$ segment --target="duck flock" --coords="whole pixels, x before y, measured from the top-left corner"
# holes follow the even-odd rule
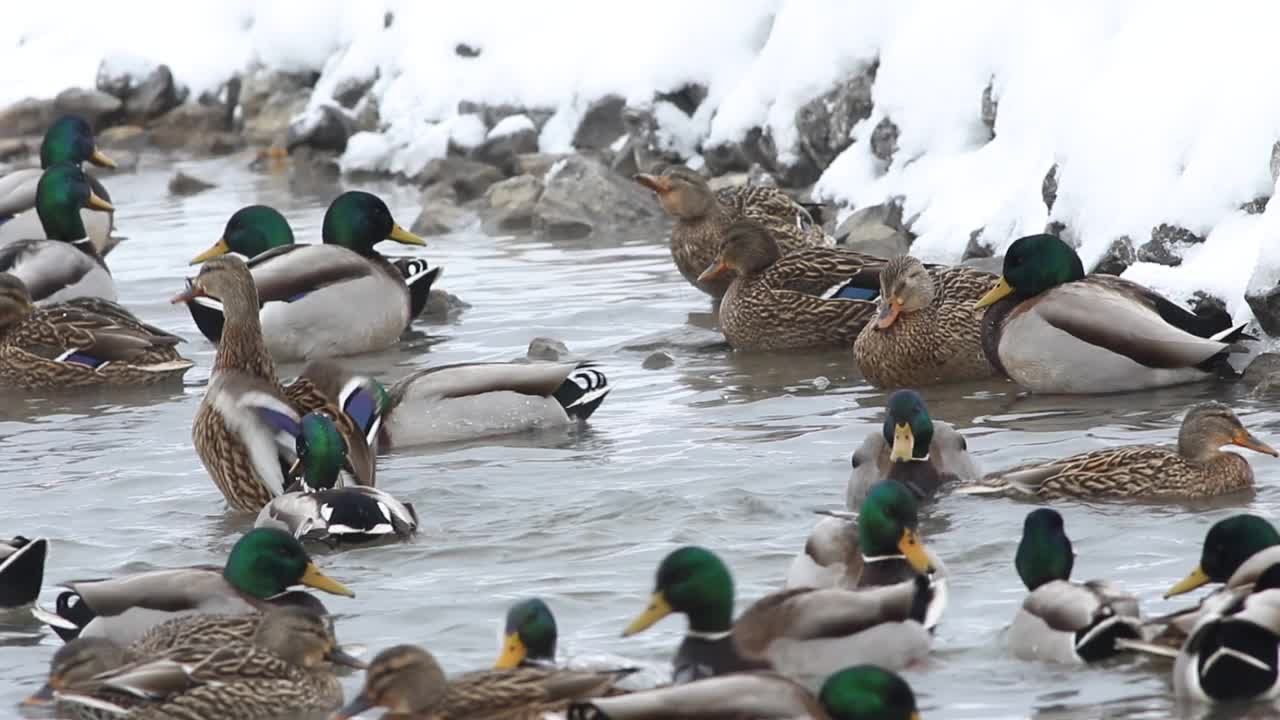
[[[556,617],[535,597],[511,606],[494,668],[448,676],[428,650],[410,644],[383,649],[367,663],[336,640],[334,619],[312,591],[354,597],[354,591],[318,568],[307,547],[406,542],[419,530],[414,506],[375,486],[379,451],[588,421],[612,388],[594,362],[491,362],[422,367],[389,385],[349,370],[338,358],[391,348],[422,310],[439,269],[416,257],[386,258],[374,248],[383,241],[422,245],[373,194],[351,190],[335,197],[324,216],[320,243],[296,243],[288,222],[270,206],[247,206],[230,215],[221,240],[192,260],[200,269],[174,297],[218,351],[207,389],[192,422],[193,449],[231,510],[257,517],[219,564],[63,582],[51,607],[38,606],[49,542],[20,536],[0,546],[0,606],[26,607],[66,642],[51,658],[47,681],[23,703],[71,718],[212,718],[351,717],[378,707],[397,718],[830,718],[834,720],[905,720],[919,717],[913,690],[896,672],[927,659],[947,604],[947,568],[920,533],[919,510],[942,491],[1049,501],[1200,498],[1251,490],[1254,476],[1246,457],[1220,449],[1229,444],[1274,456],[1279,453],[1245,428],[1228,405],[1209,401],[1189,408],[1174,445],[1119,446],[982,475],[954,427],[931,418],[920,387],[1001,376],[1034,393],[1110,393],[1235,378],[1230,356],[1248,351],[1245,330],[1197,315],[1141,285],[1110,275],[1086,274],[1076,251],[1056,236],[1032,235],[1012,243],[999,276],[970,267],[930,265],[908,256],[883,259],[836,246],[807,207],[775,188],[747,186],[714,191],[700,173],[676,167],[636,176],[674,220],[670,241],[675,266],[693,286],[716,299],[723,336],[737,352],[850,351],[865,380],[890,392],[883,424],[853,455],[844,511],[825,512],[787,572],[785,589],[757,600],[736,616],[733,572],[711,549],[682,546],[660,562],[648,601],[623,635],[639,634],[674,613],[686,616],[688,630],[673,656],[671,683],[655,688],[628,688],[629,667],[571,668],[556,665]],[[1158,618],[1142,617],[1135,596],[1103,580],[1073,581],[1074,552],[1061,513],[1040,506],[1027,514],[1013,563],[1028,592],[1008,632],[1009,650],[1024,660],[1080,665],[1131,652],[1154,655],[1183,702],[1236,703],[1280,697],[1280,533],[1263,517],[1236,514],[1209,529],[1198,564],[1166,596],[1219,584],[1194,607]],[[113,246],[111,196],[82,165],[112,166],[83,119],[67,115],[50,125],[41,148],[41,167],[0,177],[0,390],[26,394],[180,382],[193,363],[180,354],[180,337],[141,321],[120,304],[106,258]],[[344,666],[365,669],[363,690],[345,699],[336,675]],[[284,384],[274,364],[305,360],[300,376]]]

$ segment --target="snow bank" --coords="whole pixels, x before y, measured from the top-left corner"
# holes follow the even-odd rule
[[[764,127],[785,163],[801,152],[795,114],[803,104],[877,61],[872,114],[852,128],[853,143],[826,168],[814,192],[854,208],[902,196],[917,239],[912,251],[930,260],[958,261],[974,230],[997,251],[1052,220],[1064,222],[1090,265],[1121,235],[1141,246],[1158,223],[1174,223],[1208,239],[1187,249],[1177,269],[1138,263],[1128,273],[1181,299],[1202,288],[1223,297],[1234,315],[1248,315],[1242,296],[1265,237],[1274,236],[1272,214],[1248,216],[1239,207],[1274,188],[1268,159],[1280,132],[1280,93],[1271,92],[1271,37],[1280,17],[1275,3],[1057,2],[991,0],[957,3],[862,0],[740,0],[526,3],[474,0],[460,4],[275,0],[184,3],[123,0],[105,11],[88,3],[14,5],[0,30],[0,64],[13,69],[0,89],[0,105],[29,95],[50,97],[69,85],[91,85],[100,59],[118,51],[167,63],[197,94],[249,65],[323,71],[312,102],[324,102],[348,79],[372,79],[384,129],[354,136],[343,159],[344,168],[412,172],[450,146],[479,144],[488,131],[475,115],[458,115],[459,100],[550,112],[538,135],[543,151],[569,150],[576,126],[591,102],[610,93],[652,108],[664,142],[701,167],[700,147],[740,140],[752,128]],[[706,87],[706,100],[690,116],[653,96],[693,83]],[[897,149],[888,163],[871,153],[871,131],[885,119],[898,128]],[[1041,182],[1056,163],[1059,192],[1051,213],[1041,199]],[[981,98],[988,85],[998,105],[993,138],[981,118]],[[500,132],[528,126],[513,119]]]

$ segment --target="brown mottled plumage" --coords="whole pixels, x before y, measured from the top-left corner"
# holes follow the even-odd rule
[[[783,257],[775,239],[766,227],[751,221],[740,221],[727,229],[724,249],[701,276],[714,279],[733,269],[738,273],[721,303],[719,315],[721,329],[729,343],[737,350],[768,350],[849,348],[860,330],[876,309],[871,301],[825,297],[845,286],[875,287],[877,280],[879,259],[849,251],[816,247],[799,250]]]
[[[34,307],[25,284],[12,274],[0,273],[0,387],[24,390],[64,389],[98,386],[142,386],[180,379],[194,363],[179,356],[176,347],[181,338],[141,322],[121,306],[102,299],[84,298],[38,308]]]
[[[335,720],[350,718],[373,707],[385,707],[393,717],[409,720],[466,720],[486,718],[503,718],[507,720],[541,720],[544,713],[562,711],[573,701],[593,698],[609,693],[617,679],[631,673],[630,669],[611,672],[588,672],[538,667],[476,671],[447,679],[439,664],[429,652],[411,645],[400,645],[382,651],[369,666],[365,684],[360,694],[335,716]]]
[[[775,238],[783,255],[805,248],[831,246],[833,242],[814,221],[806,209],[777,188],[747,185],[712,191],[706,178],[687,167],[671,166],[660,175],[641,174],[635,176],[636,181],[655,192],[664,210],[677,220],[671,234],[670,243],[673,260],[685,279],[702,291],[718,298],[727,293],[732,277],[702,280],[698,277],[713,261],[721,249],[728,229],[734,222],[745,219],[753,220],[765,226]]]
[[[904,255],[890,259],[880,273],[879,315],[863,327],[854,344],[855,359],[865,379],[877,387],[907,387],[991,377],[997,373],[984,355],[981,335],[983,311],[974,309],[974,305],[998,279],[995,275],[965,266],[927,268],[918,259]]]
[[[1247,460],[1239,455],[1219,450],[1223,445],[1232,444],[1275,456],[1277,452],[1247,431],[1229,407],[1216,401],[1195,405],[1183,419],[1176,448],[1154,445],[1123,446],[1092,451],[1055,461],[1028,464],[988,475],[980,485],[962,489],[973,494],[1002,493],[1043,497],[1163,497],[1190,498],[1211,496],[1253,489],[1253,473]]]

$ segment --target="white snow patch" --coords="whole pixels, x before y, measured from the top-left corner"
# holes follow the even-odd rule
[[[517,114],[502,118],[487,134],[487,139],[493,139],[505,137],[522,132],[537,130],[534,123],[526,114]]]

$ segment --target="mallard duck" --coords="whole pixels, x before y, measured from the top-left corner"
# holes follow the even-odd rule
[[[29,539],[20,535],[8,541],[0,541],[0,608],[14,608],[32,604],[37,598],[42,587],[44,568],[49,542],[43,538]]]
[[[375,250],[373,245],[388,239],[411,245],[424,245],[425,241],[396,224],[384,201],[368,193],[351,190],[335,198],[324,215],[321,245],[283,244],[257,254],[248,262],[258,294],[260,320],[271,356],[282,361],[342,356],[382,350],[395,344],[410,322],[411,298],[403,273]],[[229,228],[236,237],[224,237],[191,261],[196,264],[232,252],[259,250],[257,246],[237,239],[254,235],[253,231],[236,229],[269,226],[255,233],[281,243],[284,237],[273,214],[259,210],[236,219],[238,228]],[[200,305],[205,318],[196,321],[211,342],[221,342],[216,319],[207,316],[226,300],[213,292]]]
[[[335,716],[334,720],[345,720],[375,707],[383,707],[389,711],[385,717],[443,720],[475,720],[500,717],[509,720],[541,720],[547,712],[563,711],[572,701],[588,699],[608,693],[619,679],[633,672],[631,668],[608,672],[589,672],[533,667],[470,672],[448,679],[436,659],[428,652],[413,645],[399,645],[383,651],[370,663],[364,686],[359,694]]]
[[[295,459],[295,440],[299,434],[301,414],[318,410],[326,412],[337,423],[350,447],[361,447],[355,440],[357,435],[375,434],[385,401],[379,388],[321,363],[309,364],[310,373],[285,388],[280,387],[271,356],[265,348],[253,279],[244,262],[233,256],[208,261],[186,291],[174,297],[172,302],[189,302],[199,297],[213,295],[223,299],[227,322],[215,361],[212,377],[193,424],[193,439],[198,455],[228,502],[235,509],[255,513],[286,489],[285,472]],[[373,452],[368,452],[366,462],[352,463],[358,485],[374,485]]]
[[[78,166],[65,162],[54,165],[43,171],[37,187],[36,209],[43,228],[43,237],[18,240],[0,246],[0,271],[13,274],[25,283],[33,300],[38,303],[53,303],[81,297],[95,297],[113,301],[118,298],[115,283],[101,256],[89,241],[80,214],[82,207],[97,211],[112,211],[112,205],[94,193],[84,173]]]
[[[996,374],[983,352],[981,334],[983,312],[974,309],[974,305],[997,280],[992,274],[965,266],[926,268],[922,262],[908,254],[889,259],[880,273],[880,293],[877,316],[862,328],[853,345],[855,359],[864,378],[875,387],[905,387],[988,378]]]
[[[388,408],[384,414],[379,448],[392,448],[478,438],[559,426],[589,419],[612,389],[605,375],[592,362],[564,363],[484,362],[446,365],[425,368],[406,375],[389,388]]]
[[[1209,583],[1224,583],[1227,589],[1251,585],[1264,570],[1280,560],[1280,534],[1270,522],[1256,515],[1237,514],[1216,522],[1205,535],[1200,562],[1187,576],[1170,588],[1164,595],[1165,599],[1189,592]]]
[[[888,668],[901,668],[927,655],[931,641],[931,629],[940,615],[945,601],[944,581],[920,575],[900,584],[856,590],[794,588],[762,597],[733,622],[734,587],[730,570],[716,554],[701,547],[689,546],[672,551],[658,567],[654,591],[646,609],[624,630],[624,637],[641,632],[673,612],[687,615],[689,627],[673,661],[676,684],[733,672],[772,669],[804,684],[817,683],[847,662],[870,662]],[[922,557],[912,549],[912,558]]]
[[[494,669],[509,669],[519,667],[554,667],[557,641],[557,627],[555,617],[544,601],[539,598],[529,598],[511,605],[506,616],[501,654],[494,665]]]
[[[140,386],[181,379],[194,363],[180,356],[175,348],[181,338],[137,320],[123,308],[107,301],[83,298],[41,307],[34,306],[24,281],[10,274],[0,272],[0,387],[24,390],[66,389],[99,386]]]
[[[319,570],[297,540],[286,532],[270,528],[254,528],[239,539],[233,547],[223,568],[201,566],[135,573],[116,578],[76,581],[61,584],[68,590],[60,594],[56,613],[36,608],[32,611],[39,619],[68,631],[71,636],[106,637],[123,645],[137,640],[149,629],[176,616],[194,613],[225,614],[260,612],[273,606],[280,595],[291,586],[300,584],[333,594],[354,597],[354,593]]]
[[[1022,465],[986,476],[981,485],[962,488],[963,492],[978,494],[992,493],[1042,497],[1171,497],[1190,498],[1211,496],[1252,489],[1253,473],[1247,460],[1237,454],[1220,451],[1221,445],[1232,444],[1274,456],[1278,453],[1246,430],[1231,409],[1222,403],[1212,401],[1196,405],[1188,412],[1181,425],[1176,448],[1156,445],[1138,445],[1111,447],[1047,462]]]
[[[923,397],[913,390],[899,390],[889,396],[881,432],[870,434],[851,458],[852,470],[847,486],[846,500],[849,510],[857,510],[871,485],[885,478],[896,478],[909,486],[921,500],[931,497],[941,484],[953,482],[976,482],[980,477],[977,465],[968,452],[966,439],[949,424],[932,420]]]
[[[41,221],[33,210],[36,206],[37,188],[43,170],[62,162],[68,162],[80,167],[85,161],[102,168],[115,168],[116,164],[97,148],[92,129],[84,119],[75,115],[64,115],[55,120],[46,131],[40,149],[40,167],[16,170],[0,178],[0,245],[11,241],[44,237]],[[112,237],[114,211],[101,212],[82,210],[80,214],[89,239],[98,253],[104,256],[113,249],[118,240]],[[110,203],[111,198],[104,186],[91,174],[86,173],[86,177],[95,195]]]
[[[858,526],[852,513],[832,513],[828,511],[815,511],[822,516],[815,524],[801,552],[796,555],[788,569],[784,589],[804,587],[856,589],[862,570],[862,556],[858,540]]]
[[[1208,703],[1237,703],[1276,699],[1280,694],[1280,663],[1276,660],[1280,652],[1280,564],[1273,564],[1262,571],[1253,586],[1228,589],[1208,599],[1189,637],[1178,653],[1173,672],[1174,693],[1181,698]]]
[[[1234,374],[1226,360],[1243,334],[1244,325],[1227,328],[1192,313],[1142,285],[1104,273],[1086,276],[1076,251],[1057,237],[1043,234],[1020,238],[1009,247],[1003,262],[1003,275],[992,289],[975,304],[976,309],[991,306],[983,318],[983,347],[992,365],[1022,387],[1040,393],[1111,393],[1162,387]]]
[[[296,441],[297,462],[302,474],[298,489],[273,498],[260,512],[255,525],[259,527],[280,527],[303,541],[346,542],[362,542],[390,538],[406,540],[417,531],[418,518],[412,504],[403,503],[384,491],[368,486],[337,487],[340,471],[348,462],[347,444],[330,417],[313,411],[302,417]],[[357,435],[352,440],[363,445],[363,437]]]
[[[827,678],[816,696],[797,683],[771,672],[745,672],[704,679],[691,683],[662,687],[573,704],[567,716],[569,720],[668,720],[673,717],[691,720],[699,719],[750,718],[757,720],[808,718],[816,720],[919,720],[915,697],[910,685],[894,672],[870,664],[842,669]]]
[[[726,228],[723,249],[699,277],[704,281],[719,278],[731,270],[738,272],[719,305],[719,323],[727,341],[736,350],[779,350],[847,348],[852,345],[861,327],[875,312],[875,302],[849,295],[849,288],[875,284],[876,280],[867,266],[880,261],[851,251],[826,248],[805,248],[783,256],[775,239],[766,227],[753,221],[740,221]]]
[[[361,668],[366,666],[337,645],[330,618],[304,608],[279,608],[265,615],[250,643],[231,643],[221,647],[179,648],[165,657],[132,663],[92,678],[87,687],[56,692],[59,705],[81,706],[92,711],[109,710],[113,699],[123,692],[133,694],[126,703],[114,705],[121,713],[128,709],[130,718],[238,718],[244,720],[274,718],[286,712],[334,710],[342,701],[342,691],[329,663]],[[106,698],[101,697],[100,689],[112,693]]]
[[[1041,508],[1027,514],[1015,560],[1016,569],[1028,592],[1009,630],[1009,644],[1014,655],[1023,659],[1068,663],[1091,662],[1114,656],[1118,651],[1116,639],[1143,639],[1143,626],[1136,597],[1100,580],[1077,583],[1070,580],[1074,557],[1071,543],[1065,532],[1061,515],[1056,510]]]
[[[727,228],[737,220],[750,219],[764,225],[775,239],[781,254],[787,254],[803,248],[831,246],[833,242],[814,221],[809,211],[777,188],[751,185],[712,191],[706,178],[687,167],[671,166],[658,175],[640,174],[633,177],[638,183],[655,192],[664,210],[676,220],[670,239],[671,252],[677,268],[686,280],[705,293],[718,298],[726,293],[732,277],[705,277],[699,276],[717,257],[725,241]]]

